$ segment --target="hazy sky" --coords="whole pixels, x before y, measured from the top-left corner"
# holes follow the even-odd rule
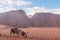
[[[2,12],[6,12],[12,10],[17,10],[21,9],[25,11],[28,15],[32,15],[36,13],[37,12],[51,12],[56,14],[60,14],[60,0],[0,0],[0,14]]]

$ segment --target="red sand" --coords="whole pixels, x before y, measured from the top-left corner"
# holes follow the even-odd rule
[[[4,34],[2,35],[7,35],[7,36],[8,37],[0,37],[0,40],[53,40],[57,38],[57,40],[59,40],[60,38],[60,29],[58,28],[34,28],[30,27],[32,28],[19,28],[22,30],[26,32],[28,32],[28,38],[23,38],[19,37],[15,38],[17,37],[9,37],[8,35],[9,35],[10,28],[0,28],[0,33]]]

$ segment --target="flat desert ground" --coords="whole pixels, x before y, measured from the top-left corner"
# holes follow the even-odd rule
[[[32,27],[26,28],[18,28],[26,32],[29,32],[27,33],[28,37],[27,38],[19,37],[10,37],[9,32],[10,34],[10,29],[12,28],[5,28],[5,26],[0,26],[0,33],[4,36],[0,36],[0,40],[60,40],[60,28],[53,28],[55,27],[47,28],[49,27],[43,28],[36,28]]]

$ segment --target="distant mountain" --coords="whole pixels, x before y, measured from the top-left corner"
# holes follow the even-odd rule
[[[11,26],[23,27],[27,27],[30,26],[29,21],[29,19],[26,14],[23,10],[13,10],[11,11],[3,13],[0,13],[0,24]]]
[[[35,13],[32,17],[31,15],[27,16],[25,12],[22,10],[13,10],[8,12],[2,13],[0,13],[0,24],[9,26],[14,27],[60,27],[60,14],[56,14],[48,13],[41,12],[39,13]]]
[[[48,13],[41,12],[43,13],[37,13],[33,16],[32,20],[34,28],[35,27],[51,27],[60,26],[60,15],[56,14]]]

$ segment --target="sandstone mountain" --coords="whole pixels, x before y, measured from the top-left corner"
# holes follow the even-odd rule
[[[59,28],[60,24],[60,14],[55,14],[49,13],[45,13],[41,12],[43,13],[37,13],[33,16],[32,20],[33,24],[33,26],[40,27],[38,26],[45,27],[54,27],[58,26]]]
[[[60,25],[60,14],[56,14],[48,13],[41,12],[39,13],[35,13],[32,17],[31,15],[27,16],[25,12],[22,10],[13,10],[8,12],[2,13],[0,13],[0,24],[9,26],[14,27],[59,27]]]
[[[29,18],[27,17],[26,13],[22,10],[13,10],[8,12],[2,13],[0,13],[0,24],[11,26],[23,27],[27,27],[30,26]]]

